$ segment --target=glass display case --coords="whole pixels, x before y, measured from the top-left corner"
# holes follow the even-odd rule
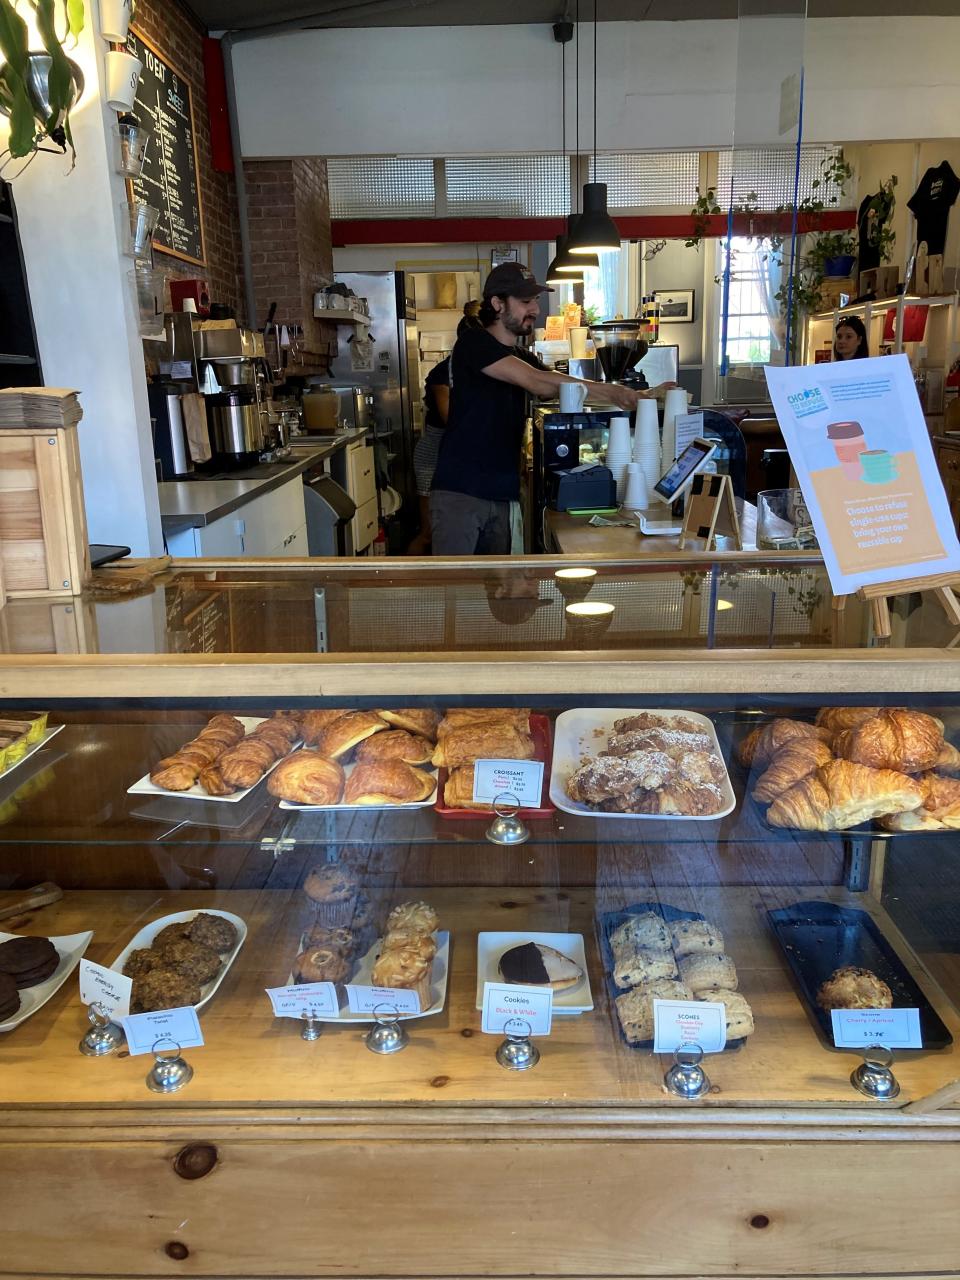
[[[397,1275],[679,1275],[950,1271],[960,1241],[950,1192],[959,1189],[960,875],[960,665],[945,615],[921,596],[894,603],[892,640],[875,641],[868,606],[835,610],[819,562],[791,552],[781,557],[695,556],[638,565],[555,561],[389,566],[196,564],[67,605],[12,601],[1,614],[3,629],[0,807],[0,1023],[0,1118],[3,1270],[9,1274]],[[164,1009],[195,1008],[204,1044],[181,1051],[194,1074],[165,1096],[147,1088],[176,1046],[135,1054],[122,1038],[100,1058],[77,1049],[90,1025],[80,994],[80,957],[133,980],[128,995],[162,1038]],[[53,940],[53,969],[42,942],[3,950],[17,936]],[[283,1017],[266,993],[290,987]],[[548,1034],[535,1031],[546,1001],[553,1007]],[[95,1227],[107,1204],[115,1226]]]

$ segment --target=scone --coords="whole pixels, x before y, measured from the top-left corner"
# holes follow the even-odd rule
[[[677,958],[702,952],[717,954],[723,952],[724,940],[720,930],[706,920],[695,920],[681,919],[670,923],[669,930],[674,951]]]
[[[660,980],[639,986],[616,998],[615,1002],[623,1033],[629,1043],[636,1044],[652,1039],[654,1032],[653,999],[688,1000],[693,998],[690,989],[681,982],[666,980]]]
[[[754,1030],[754,1022],[751,1008],[742,994],[737,991],[723,988],[718,988],[704,993],[696,998],[708,1001],[722,1003],[725,1008],[726,1035],[728,1040],[749,1036]]]
[[[889,986],[870,970],[855,966],[844,966],[837,969],[820,987],[817,994],[817,1004],[826,1011],[834,1009],[868,1009],[892,1007],[893,999]]]
[[[648,982],[666,979],[674,980],[678,979],[678,970],[672,951],[635,950],[620,952],[620,958],[616,961],[613,974],[615,983],[621,989],[629,988]]]
[[[736,990],[738,986],[738,979],[734,962],[728,955],[702,952],[685,956],[678,961],[681,981],[697,996],[714,989],[723,989]]]
[[[640,949],[659,951],[671,949],[671,938],[663,917],[653,912],[646,912],[638,915],[631,916],[614,930],[609,939],[611,948],[615,955],[622,946],[627,945]]]

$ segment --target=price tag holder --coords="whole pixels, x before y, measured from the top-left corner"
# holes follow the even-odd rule
[[[544,764],[539,761],[497,760],[477,760],[475,765],[473,798],[475,802],[491,803],[500,795],[507,793],[516,797],[521,808],[539,808],[541,804]]]
[[[722,1002],[699,1001],[653,1000],[654,1023],[654,1053],[670,1053],[685,1045],[692,1044],[698,1045],[705,1053],[717,1053],[724,1049],[726,1042],[726,1011]]]
[[[79,967],[79,985],[81,1001],[87,1006],[98,1002],[111,1019],[120,1020],[128,1016],[132,989],[132,979],[124,975],[85,959],[81,959]]]
[[[529,1023],[531,1036],[547,1036],[551,1031],[553,1003],[553,989],[548,987],[527,987],[518,985],[486,982],[484,986],[481,1027],[484,1033],[503,1035],[505,1022],[512,1018],[519,1018]]]
[[[902,1048],[919,1049],[923,1047],[920,1027],[919,1010],[915,1008],[895,1008],[891,1009],[855,1009],[831,1010],[831,1015],[834,1043],[837,1048],[862,1048],[869,1045],[881,1044],[887,1048]]]
[[[416,1015],[421,1012],[419,998],[415,991],[399,988],[388,988],[349,984],[346,987],[349,1010],[354,1013],[363,1014],[382,1013],[395,1008],[398,1015]]]
[[[265,989],[273,1008],[274,1016],[301,1019],[304,1013],[316,1016],[339,1016],[339,1004],[335,984],[331,982],[317,982],[269,989]]]
[[[152,1052],[155,1042],[160,1039],[174,1040],[183,1049],[202,1046],[204,1042],[196,1009],[192,1005],[173,1009],[130,1015],[123,1018],[122,1023],[129,1051],[133,1056]]]

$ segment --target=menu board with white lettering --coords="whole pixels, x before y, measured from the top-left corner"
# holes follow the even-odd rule
[[[135,197],[157,208],[160,214],[154,234],[154,248],[188,261],[203,265],[204,251],[198,173],[190,83],[176,71],[137,33],[130,31],[127,41],[127,49],[144,64],[133,110],[153,131],[141,176],[132,183]]]

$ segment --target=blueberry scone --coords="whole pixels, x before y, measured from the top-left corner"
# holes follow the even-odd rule
[[[719,988],[703,992],[698,998],[723,1004],[725,1008],[726,1036],[730,1040],[750,1035],[754,1030],[754,1022],[751,1007],[740,992],[724,988]]]
[[[682,919],[670,922],[669,929],[674,952],[678,959],[684,956],[702,952],[718,954],[723,952],[724,944],[723,936],[718,928],[706,920],[694,920]]]
[[[617,986],[622,989],[636,986],[642,983],[665,979],[676,980],[679,975],[673,953],[668,950],[652,950],[636,948],[625,948],[615,954],[614,979]]]
[[[635,1044],[650,1040],[654,1033],[653,1000],[658,999],[689,1000],[693,997],[690,989],[681,982],[666,980],[659,980],[639,986],[616,998],[615,1004],[624,1035],[628,1043]]]
[[[727,954],[700,952],[682,957],[679,961],[679,969],[681,981],[686,984],[695,995],[715,989],[737,990],[738,979],[734,962]]]
[[[616,959],[619,950],[625,947],[657,951],[670,950],[671,940],[667,926],[660,915],[653,911],[631,916],[614,930],[610,936],[610,945]]]

